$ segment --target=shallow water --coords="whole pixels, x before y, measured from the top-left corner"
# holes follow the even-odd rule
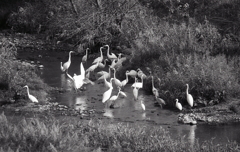
[[[66,90],[66,92],[60,94],[56,94],[56,102],[60,103],[79,110],[94,109],[97,111],[95,116],[104,119],[108,119],[116,121],[120,121],[140,124],[145,123],[155,125],[159,125],[167,129],[172,137],[176,139],[179,137],[183,137],[190,142],[192,146],[197,139],[200,143],[213,138],[213,143],[225,143],[228,141],[236,141],[240,144],[240,124],[219,126],[199,125],[192,125],[194,126],[179,124],[177,122],[177,116],[180,111],[171,111],[154,106],[154,100],[153,96],[144,94],[143,90],[139,89],[139,101],[134,101],[132,92],[131,83],[124,87],[124,91],[127,95],[127,97],[122,97],[121,94],[114,104],[119,108],[113,109],[108,108],[107,103],[103,104],[101,101],[102,95],[107,89],[103,84],[98,81],[94,81],[95,85],[88,84],[83,86],[87,89],[76,93],[72,86],[71,80],[66,77],[67,76],[60,71],[60,62],[66,62],[68,59],[68,52],[58,52],[50,51],[48,52],[42,52],[39,54],[36,52],[30,52],[26,53],[22,52],[18,52],[18,57],[22,59],[33,59],[40,61],[44,66],[43,70],[39,70],[40,77],[48,84],[53,87],[57,87]],[[80,74],[80,68],[81,56],[72,56],[72,62],[68,73],[73,76],[73,73]],[[144,102],[146,107],[146,111],[143,111],[140,105],[140,99]],[[118,90],[114,84],[112,95],[116,95]],[[88,63],[83,65],[86,70],[90,66],[92,61],[88,61]],[[95,71],[102,71],[99,68]]]

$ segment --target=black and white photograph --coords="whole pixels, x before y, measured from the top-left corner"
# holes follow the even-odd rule
[[[201,152],[240,152],[240,0],[86,0],[0,0],[0,152]]]

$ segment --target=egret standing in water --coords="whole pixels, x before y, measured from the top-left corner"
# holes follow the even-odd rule
[[[101,68],[105,68],[106,64],[106,61],[109,59],[105,59],[104,62],[104,63],[99,62],[99,63],[98,67]]]
[[[141,88],[143,88],[143,74],[141,77],[141,82],[136,82],[135,80],[135,83],[130,87],[136,87],[140,89]]]
[[[186,84],[187,88],[186,91],[186,95],[187,101],[191,108],[192,106],[193,108],[193,101],[194,103],[193,98],[191,94],[189,94],[188,89],[189,91],[189,86],[190,85]]]
[[[117,69],[113,68],[114,72],[114,81],[116,86],[121,87],[122,87],[122,84],[120,80],[116,78],[116,70]]]
[[[141,106],[143,111],[145,111],[146,108],[142,100],[141,101]]]
[[[133,89],[134,100],[138,100],[138,93],[139,87],[138,89],[135,85]],[[135,76],[135,84],[137,80],[137,79]]]
[[[109,72],[103,71],[101,71],[96,74],[100,75],[102,76],[98,78],[98,80],[107,79],[111,77],[111,70],[109,67]]]
[[[122,87],[124,87],[128,82],[128,74],[126,70],[125,76],[126,74],[126,79],[121,82],[122,83]]]
[[[153,76],[151,76],[152,78],[152,91],[155,97],[156,100],[159,96],[158,90],[154,87],[154,80]]]
[[[71,53],[74,53],[74,51],[70,51],[69,54],[69,58],[67,62],[65,62],[61,68],[62,72],[63,72],[67,71],[71,64]]]
[[[133,78],[135,78],[137,76],[137,72],[134,70],[129,70],[131,71],[126,71],[130,77],[131,76]]]
[[[109,100],[112,101],[118,100],[116,99],[118,98],[121,91],[121,89],[122,88],[118,87],[119,91],[118,91],[117,95],[112,96]]]
[[[109,51],[110,50],[109,45],[104,45],[104,47],[107,47],[107,56],[110,60],[117,59],[117,56],[113,53],[110,54]]]
[[[62,62],[60,62],[60,68],[63,73],[64,71],[64,69],[62,65]]]
[[[86,53],[82,58],[82,62],[85,62],[83,63],[87,62],[88,52],[89,48],[86,49]]]
[[[106,93],[105,91],[103,95],[102,102],[104,103],[110,98],[113,88],[112,83],[113,79],[111,77],[110,82],[110,87],[108,91],[107,89]]]
[[[23,86],[27,88],[28,99],[29,98],[32,102],[37,103],[38,103],[38,100],[35,98],[37,97],[35,97],[29,93],[29,89],[27,85]]]
[[[95,70],[98,66],[99,62],[98,62],[94,64],[87,69],[86,72],[91,72]]]
[[[103,61],[103,57],[102,48],[104,47],[100,47],[100,57],[96,58],[92,63],[92,64],[99,63]]]
[[[180,110],[181,111],[182,110],[182,106],[181,103],[178,102],[178,99],[176,99],[176,108]]]

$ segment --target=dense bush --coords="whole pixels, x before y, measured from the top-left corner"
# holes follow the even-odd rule
[[[150,67],[155,77],[161,79],[161,83],[157,83],[156,85],[160,92],[161,97],[168,101],[169,105],[174,105],[174,99],[179,98],[182,103],[185,103],[185,84],[189,82],[190,88],[190,92],[198,103],[204,105],[215,104],[225,100],[228,94],[230,98],[239,95],[239,80],[238,76],[240,72],[238,58],[233,60],[232,56],[239,55],[239,39],[238,26],[239,2],[235,0],[230,0],[220,1],[212,0],[207,2],[198,0],[193,1],[187,0],[180,0],[176,1],[168,0],[164,1],[156,0],[152,1],[146,0],[133,1],[119,0],[104,1],[98,0],[78,0],[80,1],[71,0],[49,1],[44,0],[37,2],[29,3],[19,8],[18,12],[14,12],[8,21],[14,29],[29,29],[35,33],[40,26],[40,32],[44,32],[50,36],[62,42],[66,42],[71,43],[78,47],[79,52],[84,51],[86,47],[95,46],[109,43],[112,49],[118,48],[120,52],[128,49],[127,53],[131,54],[129,61],[126,61],[123,71],[140,67],[146,72],[145,67]],[[146,91],[151,91],[150,78],[145,81],[146,86],[144,87]],[[215,13],[220,9],[222,13]],[[226,24],[230,29],[226,30]],[[38,9],[43,6],[45,9]],[[235,23],[230,26],[228,23]],[[31,13],[36,10],[36,14]],[[218,23],[214,22],[218,19]],[[123,73],[120,77],[124,77]]]
[[[16,54],[17,50],[14,44],[3,38],[3,39],[0,40],[0,62],[1,66],[0,71],[0,88],[1,94],[5,100],[9,100],[13,98],[17,99],[16,98],[22,95],[26,96],[26,89],[21,87],[25,86],[23,85],[28,85],[30,88],[30,92],[40,100],[38,101],[45,101],[47,93],[46,93],[49,89],[49,87],[37,76],[34,65],[32,65],[28,63],[23,63],[15,59]]]

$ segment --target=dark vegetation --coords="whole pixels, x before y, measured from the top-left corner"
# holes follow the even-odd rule
[[[226,151],[239,151],[239,146],[234,142],[230,142],[221,145],[217,144],[214,144],[210,141],[199,144],[197,140],[194,146],[184,141],[184,137],[174,140],[171,139],[168,132],[160,126],[152,126],[151,130],[143,125],[134,127],[134,125],[121,123],[114,124],[105,122],[100,120],[91,120],[87,123],[83,121],[70,120],[66,123],[58,121],[53,118],[49,118],[45,120],[42,118],[24,118],[14,123],[3,114],[0,114],[0,137],[1,151],[47,151],[51,152],[62,151],[94,151],[98,152],[105,151],[168,151],[192,151],[190,152],[199,151],[205,152]]]
[[[56,42],[60,40],[60,44],[71,43],[80,54],[89,46],[93,52],[98,52],[99,46],[109,44],[112,50],[125,53],[128,59],[121,71],[140,68],[147,74],[146,66],[150,68],[154,77],[155,85],[159,90],[160,97],[167,101],[167,106],[172,107],[175,103],[175,98],[179,98],[181,103],[186,104],[185,91],[187,82],[190,87],[190,92],[194,98],[197,106],[205,106],[227,101],[227,97],[239,97],[240,90],[239,79],[240,70],[239,65],[239,26],[240,2],[236,0],[174,0],[112,0],[106,1],[98,0],[0,0],[0,30],[10,30],[13,34],[18,32],[43,35],[45,40]],[[0,117],[0,139],[1,151],[75,151],[79,149],[83,151],[113,151],[117,150],[121,151],[237,151],[240,147],[235,143],[229,143],[225,145],[217,145],[207,142],[201,145],[197,143],[192,149],[182,140],[175,141],[170,138],[165,130],[159,128],[154,128],[150,131],[143,126],[132,128],[124,124],[110,125],[103,122],[91,122],[85,125],[75,121],[68,124],[60,124],[56,120],[24,119],[17,123],[11,123],[3,113]],[[49,88],[35,73],[35,67],[31,64],[16,60],[17,46],[6,39],[0,38],[0,101],[26,101],[26,90],[22,88],[26,84],[30,87],[30,91],[41,101],[45,101]],[[144,87],[146,91],[151,92],[151,77],[144,81]],[[238,109],[233,106],[229,108],[238,113]],[[119,71],[118,77],[125,77]]]
[[[218,103],[226,100],[226,96],[231,97],[238,97],[240,91],[239,78],[239,62],[238,58],[239,50],[239,25],[240,3],[236,0],[228,0],[220,1],[214,0],[206,1],[194,0],[164,1],[156,0],[152,1],[148,0],[131,1],[121,0],[102,1],[100,0],[82,0],[78,1],[72,0],[57,0],[49,1],[45,0],[37,1],[25,1],[23,0],[10,4],[3,0],[1,16],[6,20],[5,25],[10,28],[15,32],[20,32],[37,33],[46,35],[47,40],[58,41],[62,43],[70,43],[74,45],[76,50],[83,53],[87,46],[98,53],[98,48],[94,49],[95,46],[99,46],[105,44],[110,44],[111,48],[131,55],[127,64],[122,70],[142,68],[146,73],[145,67],[149,67],[152,71],[155,78],[156,85],[160,92],[160,96],[167,101],[170,106],[175,104],[174,99],[179,98],[182,103],[186,103],[185,94],[186,83],[190,84],[190,91],[199,105],[204,106]],[[150,78],[145,81],[145,90],[151,92]],[[124,74],[119,73],[119,77],[124,77]]]

